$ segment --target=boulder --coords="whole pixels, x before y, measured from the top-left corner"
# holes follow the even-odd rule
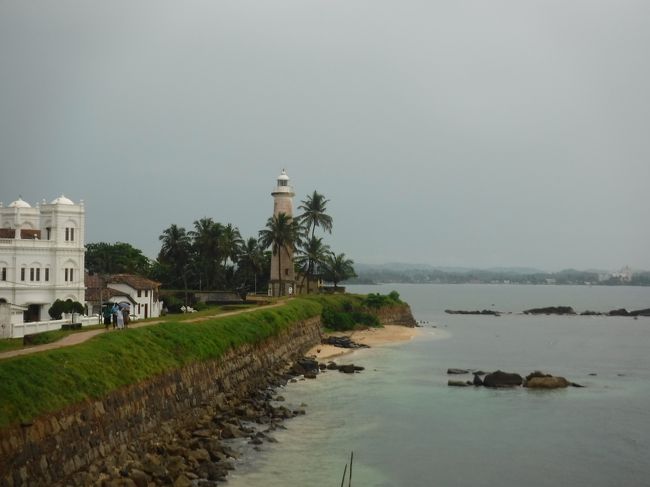
[[[532,379],[532,378],[536,378],[553,377],[551,376],[553,375],[544,373],[538,370],[537,370],[526,376],[526,381],[528,381]]]
[[[348,374],[352,374],[356,372],[354,364],[346,364],[344,365],[340,365],[338,368],[339,372],[345,373]]]
[[[576,314],[572,307],[568,306],[553,306],[551,307],[535,308],[524,311],[524,314],[534,314],[532,315],[540,314],[544,314],[548,315],[552,314],[559,315],[574,315]]]
[[[448,369],[447,370],[447,374],[450,375],[457,375],[468,374],[469,372],[468,370],[455,368],[450,368]]]
[[[526,382],[525,387],[532,389],[550,389],[565,388],[570,385],[569,381],[563,377],[546,376],[548,377],[533,377]]]
[[[523,378],[519,374],[513,373],[509,373],[498,370],[494,372],[486,375],[483,380],[483,384],[485,387],[496,388],[503,388],[520,386],[523,382]]]
[[[622,308],[619,309],[613,310],[612,310],[607,313],[609,317],[610,316],[630,316],[630,314],[626,309]]]
[[[457,387],[467,387],[468,385],[469,384],[465,381],[452,380],[448,380],[448,386]]]
[[[475,373],[474,376],[473,381],[473,385],[476,386],[483,386],[483,381],[478,374]]]
[[[641,316],[646,317],[650,316],[650,308],[645,308],[647,309],[644,309],[632,311],[628,314],[631,316]]]

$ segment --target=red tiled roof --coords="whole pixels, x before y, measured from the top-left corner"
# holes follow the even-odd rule
[[[114,297],[124,297],[130,301],[134,302],[132,298],[127,293],[110,288],[105,288],[101,290],[101,297],[104,302]],[[85,298],[87,302],[99,302],[100,296],[100,290],[97,286],[96,288],[86,288]]]
[[[115,284],[123,283],[128,285],[137,290],[156,289],[160,287],[161,283],[148,279],[144,277],[130,274],[117,274],[108,277],[107,282]]]

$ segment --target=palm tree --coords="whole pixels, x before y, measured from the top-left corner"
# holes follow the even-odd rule
[[[172,224],[169,228],[165,229],[158,239],[163,243],[158,257],[161,262],[170,265],[177,277],[180,276],[183,282],[185,293],[185,299],[187,304],[187,273],[191,252],[191,244],[185,228]]]
[[[313,238],[315,232],[315,228],[319,227],[331,234],[332,224],[333,224],[332,219],[326,212],[326,206],[329,201],[321,194],[314,190],[313,194],[302,201],[299,210],[304,210],[297,218],[300,222],[302,224],[306,225],[307,232],[311,231],[311,235]]]
[[[353,267],[354,261],[346,258],[344,253],[336,255],[333,251],[327,257],[324,264],[324,270],[323,275],[325,280],[329,281],[334,283],[334,289],[337,290],[337,284],[340,282],[356,276],[356,274]]]
[[[329,245],[323,244],[322,238],[312,236],[311,238],[302,245],[299,256],[296,259],[296,263],[298,264],[303,275],[303,284],[305,279],[307,279],[307,294],[309,294],[309,290],[310,282],[316,274],[316,269],[322,267],[330,251]]]
[[[208,217],[204,217],[194,222],[194,230],[190,231],[189,235],[192,239],[194,251],[196,252],[199,263],[205,273],[207,289],[215,287],[220,264],[223,259],[223,253],[221,247],[221,240],[224,228],[221,224]]]
[[[263,272],[264,266],[264,251],[260,246],[258,240],[253,237],[251,237],[242,245],[240,254],[239,254],[237,263],[238,265],[238,271],[243,277],[244,284],[252,277],[254,284],[254,292],[257,293],[257,276]]]
[[[281,213],[268,219],[265,229],[259,230],[260,244],[264,250],[265,248],[272,247],[273,255],[277,255],[278,260],[279,278],[279,295],[283,295],[281,256],[283,249],[292,250],[300,242],[300,228],[298,223],[285,213]]]
[[[224,264],[224,265],[229,258],[233,263],[237,261],[238,256],[244,243],[238,228],[229,223],[224,227],[222,227],[221,236],[219,240],[219,244]]]

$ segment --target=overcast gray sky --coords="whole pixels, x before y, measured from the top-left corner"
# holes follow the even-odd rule
[[[129,242],[153,258],[159,249],[158,235],[173,222],[189,229],[193,221],[205,216],[237,225],[244,236],[255,236],[272,212],[271,192],[281,168],[286,167],[297,193],[295,204],[315,189],[329,197],[335,232],[327,240],[335,250],[363,263],[402,262],[471,266],[536,266],[544,269],[650,267],[650,3],[646,0],[437,1],[429,0],[93,1],[0,1],[0,200],[6,204],[21,196],[30,203],[64,194],[74,200],[85,199],[88,242]]]

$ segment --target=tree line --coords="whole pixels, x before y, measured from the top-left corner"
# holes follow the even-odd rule
[[[299,215],[294,218],[284,213],[269,218],[264,228],[260,230],[257,237],[243,238],[238,228],[230,223],[224,224],[207,217],[196,220],[190,230],[173,223],[159,235],[161,247],[156,260],[150,260],[139,250],[126,243],[90,243],[86,245],[86,267],[89,272],[102,274],[133,273],[146,276],[160,282],[165,289],[224,290],[243,292],[262,292],[267,289],[272,258],[281,259],[280,248],[289,247],[295,252],[294,265],[299,276],[299,285],[306,283],[308,293],[310,283],[319,277],[337,286],[340,282],[355,276],[353,262],[342,253],[336,254],[316,231],[332,234],[333,219],[327,212],[327,198],[315,191],[304,199],[298,207]]]

